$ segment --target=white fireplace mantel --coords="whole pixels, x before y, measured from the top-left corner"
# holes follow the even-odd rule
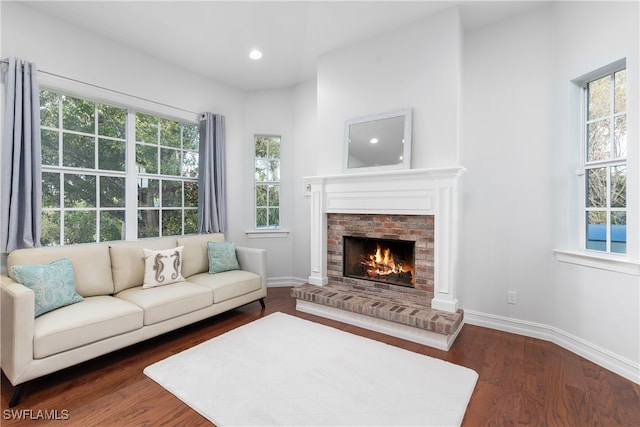
[[[328,284],[327,265],[327,213],[418,215],[435,215],[434,238],[434,296],[431,304],[433,308],[455,313],[458,308],[458,301],[456,295],[456,273],[459,219],[458,215],[461,194],[459,178],[466,169],[460,166],[446,168],[428,169],[416,169],[370,173],[361,173],[327,176],[305,177],[304,184],[311,197],[310,274],[308,283],[321,286]]]

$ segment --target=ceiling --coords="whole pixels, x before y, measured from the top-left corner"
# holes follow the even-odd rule
[[[25,1],[29,6],[147,54],[206,76],[224,84],[246,91],[280,88],[310,80],[315,77],[317,58],[327,52],[392,30],[458,4],[465,29],[476,28],[541,5],[540,1],[405,1],[205,1]],[[263,51],[263,58],[258,61],[250,60],[248,54],[253,47]]]

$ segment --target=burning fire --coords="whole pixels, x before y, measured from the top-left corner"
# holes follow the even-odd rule
[[[365,266],[367,275],[372,276],[390,276],[388,275],[407,276],[413,281],[413,272],[410,266],[404,265],[400,262],[397,264],[389,248],[381,248],[380,244],[378,244],[375,253],[363,256],[362,259],[361,264]]]

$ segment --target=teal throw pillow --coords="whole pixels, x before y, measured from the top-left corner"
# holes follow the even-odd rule
[[[21,265],[12,266],[11,271],[17,282],[33,290],[35,295],[35,317],[64,306],[83,301],[83,297],[76,293],[73,267],[71,262],[67,257],[47,264]]]
[[[209,273],[218,273],[231,270],[238,270],[240,267],[236,257],[235,246],[233,242],[217,242],[209,241],[207,244],[209,263]]]

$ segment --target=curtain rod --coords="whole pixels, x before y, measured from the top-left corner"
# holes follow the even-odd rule
[[[43,70],[38,69],[38,72],[59,78],[89,86],[116,94],[122,95],[158,105],[178,110],[195,115],[199,117],[203,114],[202,113],[198,113],[182,108],[163,103],[138,96],[119,91],[112,89],[103,87],[95,84],[72,78],[64,76],[54,73]],[[10,62],[6,59],[0,59],[0,62],[7,64]]]

